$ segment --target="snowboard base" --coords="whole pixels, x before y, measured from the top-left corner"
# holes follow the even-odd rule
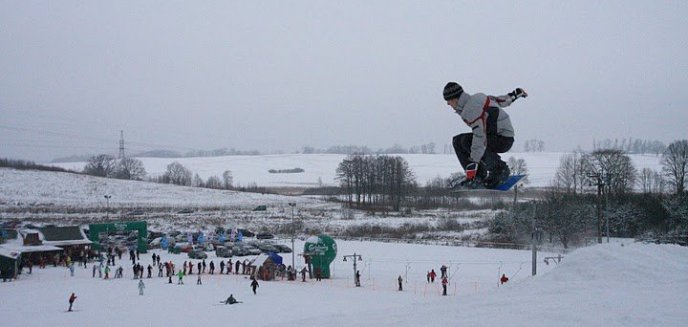
[[[527,175],[511,175],[505,182],[499,185],[494,188],[488,188],[481,184],[465,185],[460,185],[460,183],[456,183],[451,189],[452,192],[464,191],[477,190],[490,190],[507,191],[509,190]]]

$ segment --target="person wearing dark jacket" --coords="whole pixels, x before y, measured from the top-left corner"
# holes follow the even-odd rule
[[[230,294],[230,295],[224,303],[230,305],[238,303],[242,303],[242,301],[237,301],[233,296],[233,294]]]
[[[215,266],[213,261],[210,261],[209,266],[209,272],[211,275],[214,274]]]
[[[256,293],[256,289],[260,286],[259,285],[256,279],[254,278],[252,278],[252,281],[250,285],[255,296]]]
[[[501,278],[500,279],[500,283],[503,284],[507,282],[508,282],[509,278],[504,275],[506,274],[502,274]]]
[[[72,307],[75,300],[76,300],[77,296],[75,296],[75,292],[74,294],[73,292],[69,298],[69,307],[68,311],[72,311]]]

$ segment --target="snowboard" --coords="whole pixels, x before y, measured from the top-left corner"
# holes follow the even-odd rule
[[[455,183],[455,186],[451,187],[452,192],[464,191],[477,190],[490,190],[507,191],[509,190],[527,175],[521,174],[523,175],[511,175],[506,181],[499,185],[494,188],[487,188],[480,184],[481,185],[462,186],[458,183]]]

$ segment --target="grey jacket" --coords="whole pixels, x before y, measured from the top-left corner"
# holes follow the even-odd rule
[[[457,106],[454,110],[473,131],[473,139],[471,149],[471,160],[479,163],[486,149],[488,135],[498,135],[506,137],[514,137],[514,130],[508,114],[502,109],[512,104],[515,99],[508,95],[496,96],[489,96],[479,93],[472,95],[463,92],[459,98]]]

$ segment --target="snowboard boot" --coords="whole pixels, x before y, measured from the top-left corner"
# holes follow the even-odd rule
[[[488,172],[487,176],[484,180],[483,183],[486,188],[493,189],[507,181],[510,175],[510,170],[507,164],[500,160],[495,166],[495,167]]]
[[[465,175],[461,175],[455,178],[449,182],[448,187],[451,190],[457,189],[478,188],[482,188],[484,179],[487,175],[487,171],[483,166],[479,166],[476,176],[471,180],[467,180]]]

